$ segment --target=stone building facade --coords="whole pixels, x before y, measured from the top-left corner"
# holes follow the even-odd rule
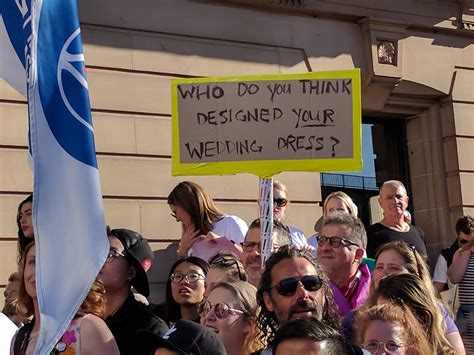
[[[404,164],[416,224],[426,231],[428,251],[433,259],[441,247],[450,243],[454,237],[454,224],[459,215],[474,214],[474,1],[422,0],[375,1],[365,0],[226,0],[217,1],[151,0],[80,0],[79,4],[96,139],[96,144],[107,222],[113,227],[125,227],[139,231],[150,240],[158,258],[152,273],[154,301],[161,299],[163,283],[174,254],[172,243],[180,238],[180,227],[170,216],[166,198],[173,187],[184,178],[171,177],[171,108],[170,81],[174,78],[289,73],[360,68],[362,75],[362,112],[364,120],[382,125],[394,121],[403,130],[402,153],[380,154],[378,163],[387,166],[377,177],[378,182],[398,176],[389,172],[402,169],[393,164]],[[0,290],[15,267],[16,251],[16,233],[15,216],[18,203],[32,191],[32,175],[27,162],[27,108],[25,99],[0,79]],[[188,177],[204,185],[225,212],[238,215],[249,222],[257,216],[258,178],[243,174],[234,176]],[[284,173],[276,177],[288,186],[292,203],[288,211],[288,223],[300,227],[310,236],[315,221],[321,214],[322,187],[319,173]],[[390,138],[391,130],[386,128],[382,141]]]

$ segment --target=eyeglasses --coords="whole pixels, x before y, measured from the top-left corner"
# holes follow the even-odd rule
[[[243,250],[247,252],[251,252],[256,249],[259,251],[261,250],[261,243],[249,242],[241,242],[240,245],[242,246]]]
[[[180,282],[184,279],[185,280],[189,283],[195,283],[199,280],[204,280],[205,278],[204,276],[198,273],[192,273],[184,274],[178,273],[174,273],[170,276],[170,280],[175,283],[179,283]]]
[[[214,265],[226,268],[229,268],[235,265],[237,269],[239,277],[239,280],[245,281],[242,275],[242,273],[239,264],[237,260],[224,257],[219,257],[214,260],[211,261],[210,266]]]
[[[261,251],[261,247],[262,247],[261,243],[249,242],[241,242],[240,244],[245,252],[253,252],[251,251],[256,250],[259,252]],[[273,240],[272,243],[272,252],[276,252],[281,246],[282,245],[276,244]]]
[[[114,250],[110,250],[108,254],[105,262],[108,263],[112,262],[114,259],[121,258],[125,258],[125,255],[122,253],[118,251]]]
[[[273,200],[274,204],[275,204],[279,207],[283,207],[287,205],[288,204],[288,200],[284,198],[274,198]]]
[[[323,286],[323,282],[320,276],[316,275],[309,275],[296,278],[290,278],[284,279],[280,281],[269,289],[275,288],[280,295],[288,297],[293,295],[296,292],[298,284],[302,284],[305,290],[312,292],[318,291]]]
[[[177,217],[176,212],[175,214],[174,212],[170,214],[177,222]]]
[[[318,235],[316,238],[319,246],[323,246],[326,242],[329,242],[330,246],[334,248],[338,248],[340,245],[345,246],[353,245],[354,246],[360,246],[356,243],[350,240],[342,238],[335,236],[330,237],[322,235]]]
[[[468,240],[464,239],[459,239],[459,243],[463,245],[469,242]]]
[[[385,341],[387,342],[382,342],[374,340],[372,340],[362,345],[364,349],[368,351],[372,354],[374,354],[378,352],[381,344],[382,345],[383,345],[385,352],[387,352],[393,354],[397,354],[399,353],[401,348],[405,346],[406,345],[396,343],[395,341],[391,340]]]
[[[213,305],[208,301],[206,300],[199,305],[198,309],[198,313],[200,317],[203,317],[207,315],[212,308],[215,315],[218,319],[226,319],[229,315],[234,314],[245,314],[245,312],[241,310],[233,309],[235,308],[230,308],[227,304],[223,303],[218,303],[214,305]]]

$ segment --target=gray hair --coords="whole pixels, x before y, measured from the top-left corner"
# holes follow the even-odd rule
[[[332,225],[343,225],[347,226],[352,229],[351,237],[350,239],[359,245],[360,248],[366,249],[367,245],[367,236],[365,228],[361,220],[358,218],[346,213],[336,213],[326,217],[323,222],[323,226]]]

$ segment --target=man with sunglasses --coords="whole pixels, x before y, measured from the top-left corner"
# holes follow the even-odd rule
[[[258,288],[263,270],[261,263],[261,242],[260,219],[255,219],[251,224],[245,237],[244,241],[241,245],[243,250],[242,255],[242,259],[246,273],[248,274],[248,282]],[[274,251],[278,250],[281,246],[291,244],[291,237],[282,224],[274,220],[272,240],[272,250]]]
[[[332,292],[324,272],[320,266],[314,262],[308,253],[289,245],[285,245],[269,257],[265,265],[257,295],[257,302],[262,309],[257,318],[257,325],[263,333],[267,334],[269,343],[271,343],[279,327],[291,320],[309,317],[313,317],[332,327],[339,328],[339,320],[335,310]],[[262,354],[272,353],[267,348]]]
[[[463,216],[457,220],[455,228],[457,237],[450,247],[442,250],[437,260],[433,275],[433,282],[435,287],[439,292],[446,291],[454,286],[449,282],[447,274],[447,268],[451,265],[455,252],[460,248],[467,244],[472,239],[471,228],[474,228],[474,219],[470,216]]]
[[[323,266],[330,280],[330,285],[334,295],[334,299],[338,307],[339,316],[344,316],[352,310],[360,307],[368,297],[371,277],[370,271],[366,265],[361,263],[367,243],[367,237],[363,223],[358,218],[346,213],[336,213],[325,218],[321,233],[317,236],[318,248],[318,262]]]

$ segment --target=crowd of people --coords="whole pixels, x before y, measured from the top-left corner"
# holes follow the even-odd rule
[[[149,301],[150,290],[147,272],[155,257],[146,239],[137,232],[123,228],[106,230],[110,247],[106,261],[76,315],[54,349],[53,354],[227,354],[231,355],[270,354],[474,354],[474,219],[469,216],[460,217],[456,225],[456,241],[439,255],[432,278],[428,268],[425,236],[422,230],[405,217],[409,199],[402,182],[391,180],[382,184],[378,198],[384,218],[366,229],[358,216],[357,206],[347,194],[340,191],[330,194],[323,203],[323,217],[315,223],[315,234],[307,237],[301,229],[285,224],[285,213],[290,204],[288,190],[283,183],[275,181],[273,187],[273,214],[272,253],[262,267],[260,219],[256,219],[248,226],[241,218],[223,213],[202,186],[190,181],[181,182],[169,193],[168,202],[172,216],[180,223],[182,232],[175,262],[169,270],[163,304]],[[29,196],[18,206],[18,270],[11,274],[4,292],[5,304],[0,317],[0,334],[9,340],[7,349],[0,350],[15,355],[33,354],[39,333],[40,321],[35,278],[35,237],[31,219],[33,196]]]

